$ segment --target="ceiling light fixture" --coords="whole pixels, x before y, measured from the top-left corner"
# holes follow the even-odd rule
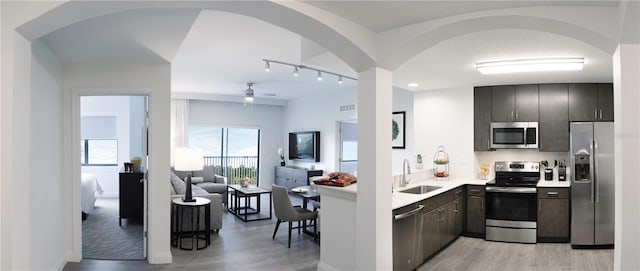
[[[418,83],[412,82],[413,83],[409,83],[408,86],[409,87],[417,87],[420,85]]]
[[[299,71],[304,69],[313,71],[317,72],[317,81],[322,81],[323,73],[332,75],[338,77],[337,84],[343,84],[343,80],[344,78],[353,80],[357,82],[357,79],[353,77],[348,76],[324,70],[303,65],[295,64],[274,60],[266,59],[262,59],[265,63],[265,70],[268,71],[270,70],[270,64],[275,63],[288,66],[293,67],[293,75],[297,77],[299,75]]]
[[[254,99],[254,92],[252,88],[253,83],[247,83],[248,88],[245,91],[245,95],[244,99],[245,105],[248,103],[252,103]]]
[[[547,71],[558,71],[579,70],[583,70],[584,58],[580,57],[564,57],[562,58],[549,58],[527,59],[506,60],[496,61],[476,62],[476,68],[481,74],[492,74],[513,73],[524,72]]]

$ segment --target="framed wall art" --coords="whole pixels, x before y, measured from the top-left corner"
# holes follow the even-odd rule
[[[405,149],[405,111],[401,111],[399,112],[393,112],[392,119],[392,149]]]

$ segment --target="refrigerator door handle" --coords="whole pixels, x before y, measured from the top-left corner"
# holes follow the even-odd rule
[[[599,168],[598,163],[597,154],[598,156],[598,144],[596,139],[595,138],[593,142],[594,150],[594,154],[592,159],[594,160],[594,171],[592,176],[593,180],[593,184],[594,188],[593,187],[594,195],[594,200],[597,204],[599,201],[599,187],[597,183],[598,169]]]
[[[590,161],[590,167],[592,167],[590,179],[591,181],[590,198],[590,202],[593,203],[595,202],[595,166],[596,168],[595,161],[595,157],[594,146],[595,140],[591,142],[590,147],[590,154],[591,152]]]

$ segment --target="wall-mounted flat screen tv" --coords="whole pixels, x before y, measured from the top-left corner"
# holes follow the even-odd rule
[[[293,132],[289,133],[289,160],[294,160],[316,162],[320,162],[320,131],[308,131],[306,132]]]

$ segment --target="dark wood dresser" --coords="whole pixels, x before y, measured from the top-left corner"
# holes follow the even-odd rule
[[[141,181],[143,178],[143,173],[119,173],[119,224],[121,227],[122,219],[137,219],[141,220],[143,216],[143,182]]]

